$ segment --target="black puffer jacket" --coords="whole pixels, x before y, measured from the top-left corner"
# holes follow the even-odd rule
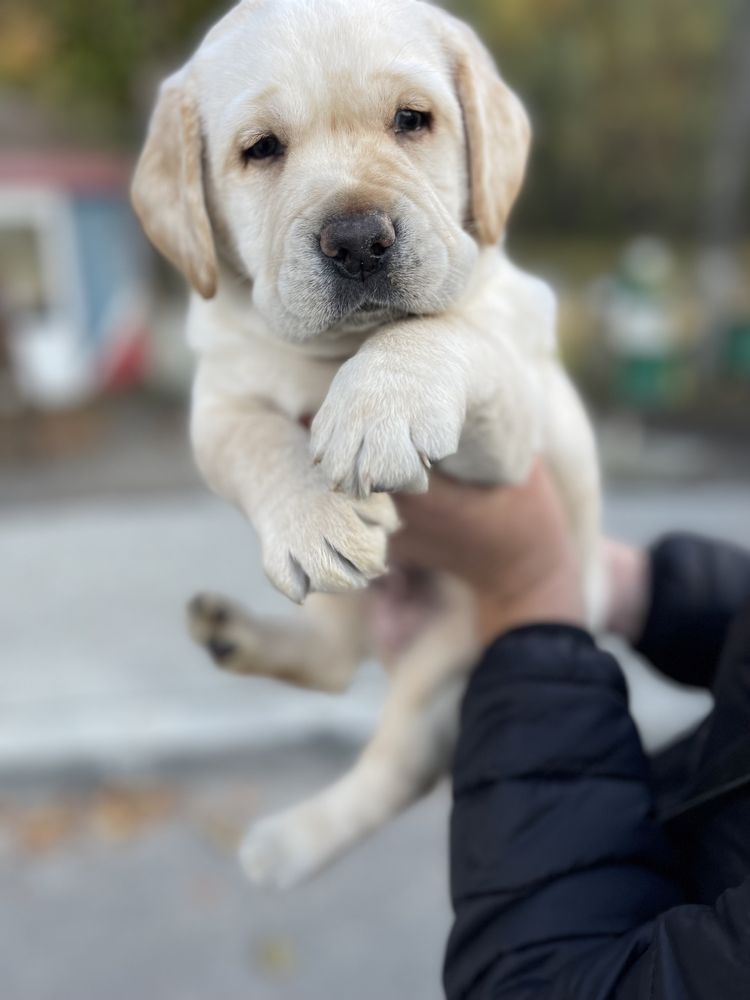
[[[454,766],[454,806],[451,829],[451,886],[455,920],[446,955],[444,979],[448,1000],[750,1000],[750,557],[736,549],[688,536],[670,536],[652,549],[653,601],[639,649],[663,672],[680,681],[712,688],[717,705],[698,732],[650,763],[646,760],[628,712],[625,684],[617,663],[582,630],[561,625],[520,628],[498,640],[486,653],[470,683],[463,707],[461,735]]]

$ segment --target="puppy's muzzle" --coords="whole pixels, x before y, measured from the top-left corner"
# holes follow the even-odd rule
[[[320,247],[322,252],[331,262],[338,274],[348,279],[359,280],[363,282],[383,269],[386,265],[396,242],[396,234],[392,220],[383,211],[340,216],[327,223],[320,235]]]

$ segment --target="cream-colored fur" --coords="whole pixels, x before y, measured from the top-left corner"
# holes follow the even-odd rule
[[[192,439],[198,464],[211,488],[244,511],[260,536],[266,573],[279,590],[306,608],[303,622],[273,623],[257,621],[223,598],[204,596],[191,605],[191,630],[225,668],[327,690],[343,689],[367,650],[366,584],[385,571],[387,538],[397,523],[389,492],[427,489],[429,466],[486,484],[520,482],[537,454],[545,455],[557,479],[585,565],[592,617],[599,599],[599,487],[595,451],[588,422],[556,356],[554,296],[542,282],[514,268],[499,246],[525,167],[530,137],[527,117],[472,31],[445,13],[417,0],[244,0],[213,29],[184,69],[164,83],[133,187],[134,204],[151,239],[194,285],[187,332],[198,359],[192,406]],[[470,594],[456,580],[438,580],[442,613],[394,663],[382,722],[353,770],[317,797],[251,829],[241,851],[250,878],[283,886],[309,876],[415,799],[443,773],[450,757],[467,670],[478,652]],[[385,212],[398,226],[386,293],[368,295],[364,281],[341,290],[317,241],[327,219],[364,210]],[[417,134],[396,134],[393,117],[403,107],[432,114],[430,127]],[[283,143],[283,157],[246,163],[241,153],[270,133]]]

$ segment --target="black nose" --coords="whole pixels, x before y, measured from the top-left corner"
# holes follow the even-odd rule
[[[396,236],[392,220],[382,211],[336,217],[325,226],[320,235],[320,246],[324,255],[330,258],[341,274],[348,278],[364,280],[383,267],[396,240]]]

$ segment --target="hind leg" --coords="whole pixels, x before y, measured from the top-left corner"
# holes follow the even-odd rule
[[[465,593],[438,621],[432,622],[393,666],[393,678],[378,729],[353,768],[333,785],[303,803],[252,827],[241,848],[241,860],[247,876],[256,883],[284,889],[315,874],[424,794],[445,773],[455,744],[459,704],[465,686],[466,672],[476,653],[473,618]]]
[[[332,692],[344,691],[365,654],[363,635],[363,594],[324,595],[317,594],[309,596],[302,614],[288,619],[259,619],[228,599],[215,595],[199,595],[191,601],[188,610],[189,631],[196,642],[204,646],[220,668],[236,674],[264,676],[307,688]]]

